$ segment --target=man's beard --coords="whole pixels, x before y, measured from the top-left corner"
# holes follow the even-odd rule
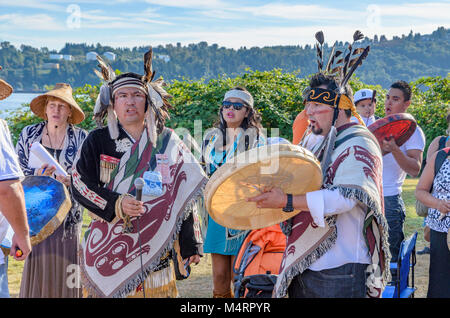
[[[322,128],[318,128],[312,127],[311,130],[313,134],[317,135],[321,135],[323,131],[323,130]]]

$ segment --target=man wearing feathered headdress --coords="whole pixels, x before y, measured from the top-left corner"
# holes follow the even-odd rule
[[[324,40],[322,32],[316,33],[319,71],[311,77],[309,86],[304,93],[307,114],[310,124],[308,133],[323,136],[323,140],[312,145],[311,150],[320,159],[323,175],[323,185],[321,190],[297,196],[286,194],[279,188],[275,188],[248,200],[256,202],[259,208],[281,208],[287,213],[295,209],[303,211],[281,225],[287,237],[287,244],[274,292],[274,297],[284,297],[287,293],[291,297],[380,297],[384,287],[389,278],[389,262],[390,258],[387,240],[387,228],[384,214],[382,187],[382,157],[380,148],[376,139],[363,124],[354,106],[352,92],[348,82],[353,73],[367,55],[370,48],[355,48],[355,42],[363,38],[358,30],[354,35],[354,42],[343,52],[333,48],[328,63],[323,67],[322,47]],[[352,114],[359,119],[359,124],[350,122]]]
[[[96,297],[177,297],[175,278],[188,277],[189,264],[199,262],[202,251],[201,235],[196,208],[207,179],[200,165],[176,134],[164,125],[171,107],[161,79],[153,82],[152,53],[151,48],[144,56],[145,76],[127,72],[116,77],[110,66],[98,58],[102,70],[100,74],[104,81],[95,105],[94,116],[100,126],[107,116],[107,127],[94,130],[87,137],[78,156],[72,175],[72,188],[75,199],[88,209],[94,219],[87,231],[82,244],[81,275],[85,294]],[[135,198],[138,177],[144,179],[141,202]]]

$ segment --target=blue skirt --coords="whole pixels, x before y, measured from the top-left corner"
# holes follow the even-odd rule
[[[217,223],[208,215],[208,223],[207,232],[204,244],[204,253],[210,253],[226,255],[237,255],[239,251],[241,245],[246,236],[247,231],[228,229]],[[227,240],[227,232],[234,238]]]

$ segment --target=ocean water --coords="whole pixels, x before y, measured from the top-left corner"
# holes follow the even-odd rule
[[[4,119],[8,117],[8,113],[16,110],[21,107],[21,105],[25,103],[29,104],[32,100],[32,99],[36,97],[41,94],[35,93],[14,93],[9,96],[9,97],[5,99],[0,101],[0,118]]]

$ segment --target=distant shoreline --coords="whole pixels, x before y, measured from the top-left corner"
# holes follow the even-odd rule
[[[29,94],[42,94],[46,92],[47,91],[40,91],[24,90],[14,90],[13,93]]]

